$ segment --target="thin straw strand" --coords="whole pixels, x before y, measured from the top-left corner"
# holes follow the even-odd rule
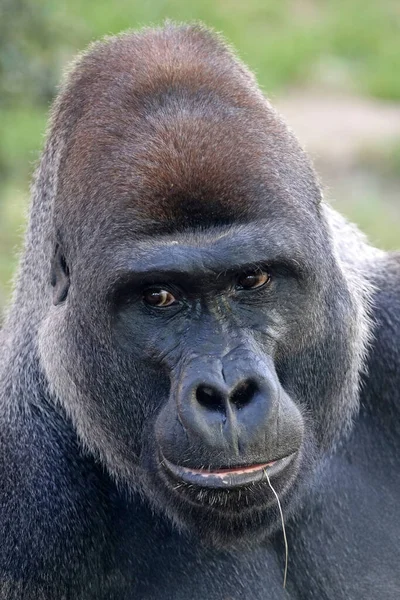
[[[271,483],[266,468],[264,471],[268,483],[277,501],[278,506],[280,514],[281,521],[284,540],[285,550],[285,564],[284,573],[283,588],[287,587],[286,586],[288,566],[288,545],[285,526],[284,520],[283,513],[280,500],[277,493],[273,487]]]

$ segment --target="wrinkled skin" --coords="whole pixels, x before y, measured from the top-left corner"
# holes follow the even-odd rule
[[[0,511],[4,541],[0,550],[0,599],[36,599],[233,598],[399,598],[400,588],[397,565],[399,516],[395,500],[398,490],[398,403],[399,260],[369,247],[360,234],[324,204],[309,161],[290,132],[259,91],[251,74],[214,35],[199,27],[168,27],[121,36],[93,46],[76,64],[54,106],[48,139],[34,187],[30,222],[13,305],[1,334],[1,470]],[[280,515],[266,473],[280,499],[287,526],[290,554],[287,590],[282,590],[284,553]]]

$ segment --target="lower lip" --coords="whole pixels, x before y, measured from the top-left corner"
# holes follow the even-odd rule
[[[223,469],[216,471],[209,471],[197,469],[191,469],[173,464],[164,457],[162,461],[167,470],[177,479],[189,484],[204,488],[205,487],[217,489],[230,489],[258,482],[262,480],[266,480],[266,472],[270,479],[275,476],[285,468],[293,458],[294,454],[287,457],[267,463],[255,465],[248,467],[239,467],[231,469]]]

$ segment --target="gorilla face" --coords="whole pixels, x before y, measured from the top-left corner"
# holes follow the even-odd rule
[[[56,300],[67,292],[67,300],[58,303],[42,334],[43,358],[50,381],[86,445],[97,454],[115,476],[122,478],[134,489],[142,489],[157,508],[162,508],[175,522],[195,530],[214,544],[225,544],[249,535],[271,533],[279,523],[276,504],[266,478],[266,471],[287,512],[291,510],[319,455],[330,447],[350,418],[356,397],[349,374],[354,367],[353,331],[354,309],[345,281],[329,250],[315,249],[313,236],[299,238],[289,219],[264,222],[180,232],[173,235],[144,236],[130,243],[122,238],[102,252],[96,245],[91,256],[83,256],[69,272],[63,264],[53,264]],[[325,230],[321,221],[321,240]]]
[[[251,227],[234,227],[229,229],[182,235],[144,242],[131,269],[115,286],[112,303],[114,307],[113,331],[115,343],[131,362],[146,359],[142,369],[153,369],[155,379],[150,397],[156,410],[149,429],[145,434],[140,454],[143,467],[149,474],[152,484],[176,496],[190,507],[237,514],[239,505],[245,513],[247,502],[253,509],[270,503],[265,474],[266,469],[282,490],[289,486],[298,465],[305,435],[301,407],[293,402],[280,383],[275,364],[288,324],[284,322],[285,302],[301,283],[300,264],[277,255],[278,247],[269,252]],[[244,497],[238,506],[238,499],[242,493]]]
[[[275,498],[267,482],[267,472],[286,513],[292,510],[318,459],[332,447],[349,424],[356,406],[363,347],[359,301],[333,244],[313,172],[293,137],[255,88],[252,77],[208,34],[174,30],[170,48],[166,29],[162,52],[182,52],[187,34],[191,40],[177,64],[189,56],[187,68],[174,72],[145,73],[145,92],[140,89],[140,67],[131,75],[126,62],[132,47],[132,62],[143,55],[135,38],[126,37],[92,53],[80,67],[61,100],[62,120],[73,124],[60,163],[54,213],[55,247],[51,270],[52,304],[41,326],[39,345],[43,365],[53,396],[68,415],[85,447],[95,454],[117,479],[145,495],[155,508],[211,543],[224,544],[270,534],[279,524]],[[119,68],[124,77],[114,77]]]

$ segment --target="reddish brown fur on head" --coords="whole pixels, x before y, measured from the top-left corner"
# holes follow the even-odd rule
[[[137,229],[173,229],[246,220],[260,216],[260,207],[264,210],[268,201],[289,201],[293,207],[306,201],[308,205],[320,197],[311,168],[295,140],[259,91],[252,76],[217,36],[201,27],[168,25],[164,28],[126,34],[95,45],[83,56],[70,76],[59,104],[58,121],[68,124],[68,132],[60,170],[56,213],[59,217],[59,227],[68,223],[77,233],[82,222],[99,223],[107,213],[113,221],[130,222]]]

